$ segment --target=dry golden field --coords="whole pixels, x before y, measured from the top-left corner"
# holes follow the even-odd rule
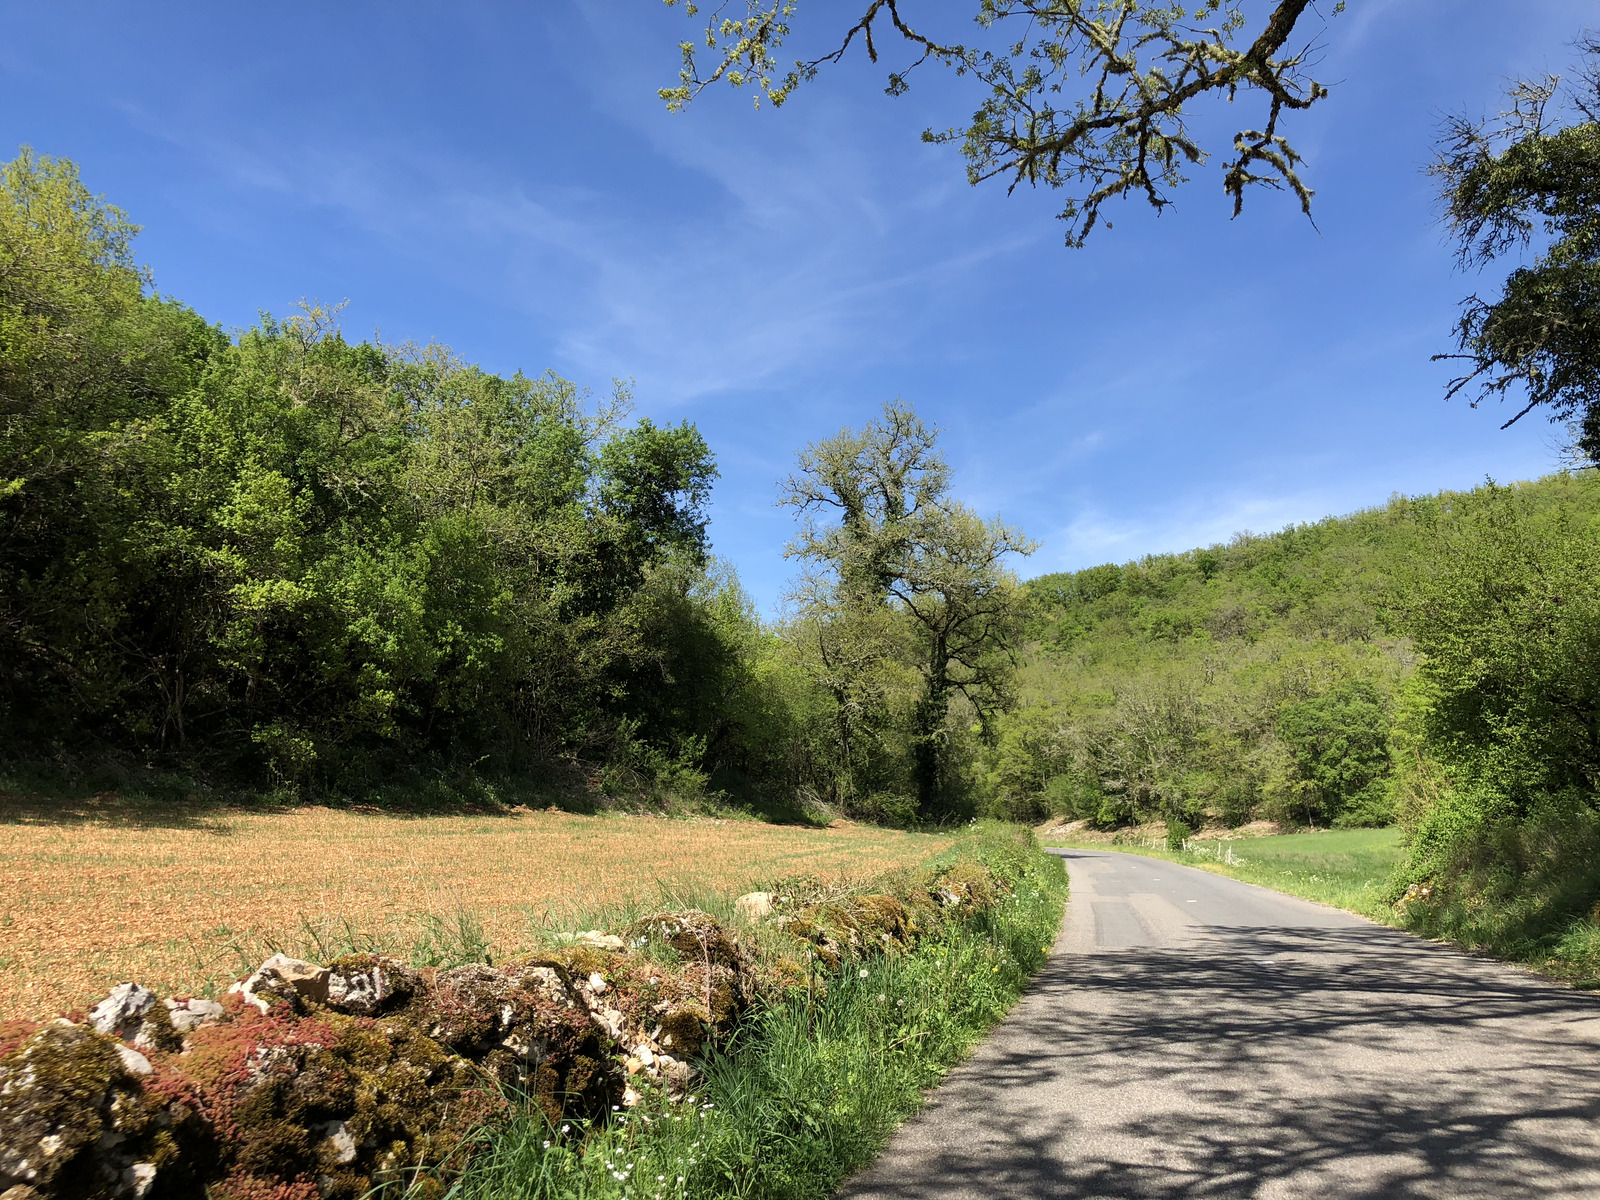
[[[41,1016],[86,1005],[119,980],[134,979],[167,994],[200,994],[223,985],[275,950],[325,958],[349,948],[380,948],[419,961],[449,959],[480,939],[497,958],[530,943],[537,928],[570,928],[574,919],[603,908],[652,901],[666,889],[681,896],[736,892],[791,874],[846,880],[921,861],[947,844],[946,838],[851,826],[818,830],[744,822],[530,812],[464,816],[409,816],[312,808],[270,812],[163,813],[94,804],[65,818],[14,803],[0,805],[0,1019]]]

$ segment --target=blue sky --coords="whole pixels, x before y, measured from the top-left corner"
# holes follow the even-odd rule
[[[1543,474],[1555,466],[1554,430],[1533,418],[1500,433],[1501,410],[1443,401],[1449,333],[1459,299],[1496,281],[1456,272],[1423,169],[1442,113],[1492,111],[1507,76],[1570,67],[1568,43],[1595,14],[1592,0],[1355,0],[1326,26],[1319,73],[1334,95],[1289,128],[1317,193],[1315,230],[1288,197],[1262,192],[1231,222],[1217,169],[1203,167],[1162,217],[1123,203],[1085,251],[1063,249],[1058,195],[967,187],[955,151],[921,144],[920,129],[957,123],[976,101],[966,83],[927,72],[902,99],[884,97],[882,71],[854,58],[775,111],[754,112],[747,94],[707,94],[685,115],[666,114],[654,90],[674,80],[686,18],[655,0],[541,0],[537,3],[99,4],[60,2],[0,6],[0,142],[76,159],[87,182],[146,226],[137,248],[163,290],[232,328],[310,297],[344,301],[347,334],[445,342],[494,371],[553,369],[602,393],[614,377],[632,378],[640,414],[698,423],[721,461],[711,535],[761,604],[772,608],[790,572],[780,553],[792,519],[771,502],[797,448],[902,396],[943,427],[962,498],[1020,525],[1044,544],[1024,574],[1126,560],[1380,503],[1388,496]],[[796,48],[842,26],[852,6],[842,0],[802,4]],[[965,1],[916,6],[959,37]],[[1201,118],[1224,133],[1259,118],[1242,104]]]

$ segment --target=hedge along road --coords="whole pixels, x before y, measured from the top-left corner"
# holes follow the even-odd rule
[[[1110,852],[1058,850],[1070,869],[1071,897],[1062,933],[1035,983],[993,1035],[936,1092],[928,1108],[900,1130],[878,1161],[837,1193],[843,1198],[1065,1197],[1600,1197],[1600,1001],[1505,965],[1473,958],[1342,912],[1167,862]]]

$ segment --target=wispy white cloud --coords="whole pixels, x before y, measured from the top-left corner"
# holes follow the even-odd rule
[[[1105,562],[1122,562],[1148,554],[1176,552],[1227,542],[1239,533],[1275,531],[1291,524],[1317,520],[1335,510],[1340,499],[1320,489],[1274,495],[1242,493],[1198,493],[1152,511],[1119,515],[1092,504],[1080,509],[1069,522],[1047,535],[1046,546],[1035,565],[1047,570],[1075,570]]]
[[[99,43],[46,17],[27,18],[49,35],[8,37],[0,65],[47,63],[53,74],[18,75],[5,98],[28,121],[79,121],[59,145],[106,146],[89,177],[118,200],[122,180],[170,204],[163,246],[226,317],[322,288],[352,300],[351,325],[379,316],[390,336],[441,336],[496,369],[554,367],[589,385],[632,375],[643,407],[699,421],[723,463],[713,534],[768,599],[790,569],[778,556],[789,518],[770,507],[773,486],[802,442],[868,418],[881,401],[900,394],[946,426],[961,498],[1045,538],[1028,570],[1054,569],[1190,547],[1374,502],[1388,493],[1529,473],[1526,430],[1498,436],[1492,415],[1440,404],[1443,369],[1426,361],[1448,336],[1455,299],[1473,286],[1452,275],[1418,175],[1440,108],[1491,102],[1502,75],[1549,53],[1582,24],[1577,0],[1529,0],[1516,19],[1452,0],[1365,0],[1328,24],[1324,75],[1339,88],[1290,131],[1312,162],[1322,234],[1309,230],[1290,197],[1262,197],[1231,223],[1213,161],[1160,220],[1130,201],[1085,252],[1063,251],[1056,193],[966,187],[955,151],[921,145],[916,132],[972,111],[971,83],[932,73],[902,102],[881,97],[882,76],[857,60],[775,112],[751,113],[747,96],[719,95],[669,118],[652,91],[672,78],[682,17],[649,0],[623,20],[614,0],[521,5],[495,0],[368,19],[350,6],[324,6],[317,39],[281,25],[242,38],[250,18],[219,10],[204,35],[164,34],[108,8]],[[1244,115],[1221,103],[1195,116],[1225,140]],[[209,38],[237,47],[236,60],[205,66]],[[119,97],[125,126],[104,119]],[[824,24],[835,5],[805,8]]]
[[[214,128],[128,106],[129,120],[208,163],[233,189],[307,207],[335,210],[355,228],[491,301],[522,310],[570,368],[595,377],[618,373],[639,377],[658,399],[684,403],[709,394],[759,386],[787,373],[813,371],[830,361],[883,360],[917,339],[916,316],[930,295],[953,289],[1032,240],[1011,231],[911,254],[905,236],[883,237],[886,226],[917,219],[900,214],[845,159],[820,170],[813,156],[726,147],[715,129],[661,138],[679,163],[701,173],[724,197],[716,212],[684,211],[645,218],[615,194],[548,180],[508,178],[500,164],[471,160],[448,150],[369,141],[354,146],[335,130],[322,142],[276,137],[269,129],[221,134]]]

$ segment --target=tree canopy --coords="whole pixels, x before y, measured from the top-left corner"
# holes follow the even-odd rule
[[[801,625],[838,703],[841,760],[848,762],[861,725],[884,725],[887,685],[861,695],[860,682],[885,678],[894,660],[920,683],[906,713],[917,811],[925,817],[938,817],[948,808],[949,724],[952,697],[959,696],[982,727],[1012,702],[1010,686],[1021,630],[1021,594],[1007,564],[1010,556],[1031,554],[1036,545],[1000,519],[984,520],[947,493],[951,470],[937,449],[938,430],[925,424],[910,406],[898,401],[885,404],[881,420],[815,443],[800,452],[797,471],[784,482],[779,502],[797,509],[804,523],[787,550],[809,568],[798,591]],[[817,511],[838,514],[837,524],[818,522]]]
[[[665,743],[702,734],[702,712],[677,723],[636,681],[670,673],[695,624],[658,621],[707,561],[705,509],[715,461],[694,426],[624,425],[625,391],[598,408],[560,377],[493,376],[440,348],[349,342],[325,308],[262,323],[232,339],[182,305],[155,296],[131,260],[132,223],[83,187],[74,164],[23,152],[0,179],[0,692],[0,726],[12,751],[28,745],[56,755],[103,751],[198,758],[291,782],[361,773],[389,761],[540,758],[630,729]]]
[[[136,225],[85,187],[74,164],[25,151],[0,172],[0,764],[121,781],[156,771],[189,786],[258,789],[284,797],[361,797],[449,777],[451,788],[577,791],[702,803],[709,796],[792,815],[826,799],[852,814],[901,821],[969,815],[979,802],[973,735],[1008,704],[1018,592],[1002,560],[1025,540],[953,501],[936,431],[898,403],[878,422],[806,449],[784,494],[807,518],[791,549],[807,566],[793,620],[764,624],[729,566],[711,557],[707,511],[717,468],[694,425],[629,419],[626,386],[598,401],[559,375],[490,374],[440,346],[352,341],[322,305],[227,334],[181,303],[160,297],[131,255]]]
[[[1503,428],[1540,407],[1554,420],[1573,423],[1577,450],[1590,462],[1600,461],[1600,40],[1590,38],[1579,43],[1589,63],[1574,87],[1564,88],[1558,76],[1516,82],[1508,94],[1509,107],[1490,122],[1458,116],[1448,119],[1433,170],[1440,183],[1446,219],[1463,267],[1481,267],[1504,256],[1538,246],[1532,262],[1514,268],[1495,298],[1468,297],[1457,328],[1458,353],[1439,356],[1464,361],[1466,370],[1449,385],[1451,396],[1476,387],[1474,406],[1486,398],[1520,394],[1526,401]]]

